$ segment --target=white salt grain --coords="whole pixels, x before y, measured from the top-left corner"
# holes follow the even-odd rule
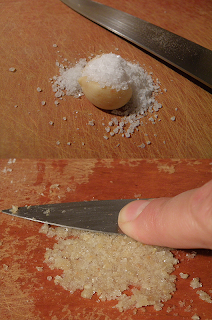
[[[10,70],[8,71],[12,72],[16,72],[16,68],[12,67],[8,69]]]
[[[143,142],[142,144],[137,147],[141,147],[139,148],[145,148],[145,144]]]
[[[185,273],[181,273],[183,272],[179,273],[180,277],[183,279],[187,279],[189,276],[189,274]]]
[[[212,299],[209,294],[208,295],[205,291],[201,290],[198,290],[196,293],[198,294],[200,299],[207,302],[208,303],[212,303]]]
[[[44,105],[42,106],[46,105],[46,102],[45,101],[41,101],[41,105]]]
[[[93,126],[95,125],[95,121],[94,120],[90,120],[88,123],[88,125]]]
[[[201,283],[199,278],[197,276],[195,279],[194,277],[190,283],[190,286],[194,289],[202,287],[202,283]]]
[[[40,92],[42,92],[42,89],[39,87],[37,87],[37,91]]]

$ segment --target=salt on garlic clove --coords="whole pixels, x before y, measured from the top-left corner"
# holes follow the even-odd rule
[[[109,86],[101,87],[98,82],[93,81],[89,81],[87,80],[87,76],[83,76],[78,79],[79,83],[82,88],[82,90],[88,100],[97,107],[106,110],[112,110],[120,108],[126,104],[130,99],[132,95],[132,90],[130,86],[128,86],[128,88],[124,90],[123,89],[117,90],[110,87]]]

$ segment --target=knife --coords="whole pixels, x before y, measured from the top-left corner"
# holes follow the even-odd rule
[[[35,221],[63,227],[69,227],[86,230],[93,231],[105,232],[114,233],[120,233],[120,230],[118,226],[118,215],[120,210],[127,204],[132,201],[135,201],[135,199],[122,199],[120,200],[111,200],[89,201],[65,203],[50,204],[30,206],[20,207],[15,207],[14,205],[12,209],[2,210],[2,212],[10,215]]]
[[[129,14],[94,1],[86,0],[60,0],[65,4],[77,12],[89,19],[105,28],[129,41],[147,51],[171,65],[182,71],[198,81],[212,89],[212,51],[184,38],[157,26]]]

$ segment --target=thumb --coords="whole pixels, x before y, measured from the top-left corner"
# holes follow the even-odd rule
[[[212,179],[202,187],[184,192],[172,198],[161,198],[150,200],[140,200],[134,201],[126,205],[119,213],[118,223],[121,230],[126,234],[134,239],[146,244],[164,246],[175,248],[203,248],[212,249]]]

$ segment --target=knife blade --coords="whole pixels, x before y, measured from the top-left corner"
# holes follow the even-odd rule
[[[129,41],[178,69],[182,71],[186,74],[199,81],[210,88],[212,88],[212,51],[184,38],[166,30],[141,19],[124,12],[94,1],[88,0],[60,0],[75,11],[105,28]]]
[[[22,218],[39,222],[46,223],[57,226],[65,227],[69,227],[86,230],[113,233],[120,233],[118,226],[118,215],[120,210],[127,204],[136,199],[121,199],[119,200],[111,200],[89,201],[78,202],[62,203],[40,205],[20,207],[14,210],[14,208],[10,209],[2,210],[2,212],[10,215]]]

